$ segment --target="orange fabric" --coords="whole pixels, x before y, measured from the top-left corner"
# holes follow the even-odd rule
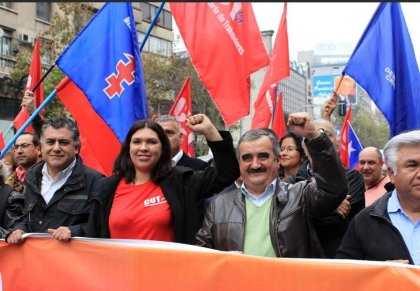
[[[243,2],[190,2],[186,3],[180,2],[170,2],[170,8],[193,64],[199,76],[215,103],[225,123],[229,126],[243,117],[249,114],[250,104],[250,87],[249,78],[250,74],[267,65],[269,61],[253,11],[251,3]]]
[[[195,156],[194,147],[194,136],[192,132],[186,125],[186,119],[192,115],[192,107],[191,92],[190,77],[187,77],[182,87],[169,112],[169,115],[175,116],[180,124],[182,135],[183,133],[183,140],[181,148],[188,156],[193,157]]]
[[[283,79],[290,76],[289,50],[288,47],[287,19],[287,3],[284,3],[284,7],[282,16],[273,49],[272,56],[257,98],[254,104],[254,114],[251,125],[251,129],[269,127],[273,115],[276,114],[275,118],[272,120],[276,122],[276,132],[279,138],[286,133],[286,126],[284,121],[284,117],[282,105],[282,96],[277,97],[277,88],[277,83]],[[276,113],[273,112],[276,99],[277,99]],[[272,127],[274,130],[274,123]]]
[[[143,246],[133,246],[103,243],[96,241],[81,241],[74,239],[67,243],[48,238],[26,238],[22,245],[8,245],[0,240],[0,269],[4,291],[39,290],[81,290],[180,290],[184,291],[229,290],[303,290],[308,291],[331,290],[349,291],[362,290],[420,290],[420,268],[400,265],[380,263],[361,264],[356,261],[326,260],[310,260],[266,258],[222,252],[207,252],[197,251],[198,247],[189,250],[154,247],[148,242],[143,242]],[[180,244],[166,243],[167,246]]]

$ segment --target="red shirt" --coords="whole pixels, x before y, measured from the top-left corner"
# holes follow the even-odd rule
[[[109,221],[110,234],[111,238],[142,239],[147,240],[174,241],[174,236],[172,222],[172,213],[170,207],[163,194],[161,187],[152,182],[136,185],[127,184],[124,178],[119,183],[115,194],[110,214]]]

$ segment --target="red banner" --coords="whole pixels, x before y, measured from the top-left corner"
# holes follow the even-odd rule
[[[277,84],[283,79],[290,76],[290,70],[287,27],[287,3],[284,3],[284,7],[272,53],[271,59],[257,98],[254,104],[254,114],[251,125],[251,129],[269,127],[272,119],[273,119],[272,129],[276,132],[279,139],[286,133],[286,127],[283,110],[282,99],[282,94],[277,98]]]
[[[193,133],[186,125],[186,119],[192,115],[192,109],[191,90],[190,77],[187,77],[182,87],[169,112],[169,115],[174,116],[180,124],[181,130],[183,137],[181,148],[188,156],[193,157],[195,156],[194,145],[194,137]]]
[[[25,90],[32,90],[36,84],[42,77],[42,66],[40,54],[40,40],[41,39],[37,38],[34,48],[32,59],[27,82]],[[16,131],[20,129],[24,123],[28,120],[30,116],[29,112],[26,107],[22,107],[20,111],[13,121],[13,124],[16,130]],[[42,103],[44,99],[43,88],[43,83],[41,83],[34,92],[35,100],[35,108],[39,107]],[[25,130],[29,132],[35,132],[30,124]],[[40,113],[41,115],[45,112],[42,109]]]
[[[267,65],[269,60],[253,11],[251,3],[241,2],[187,2],[171,2],[170,7],[181,35],[197,73],[217,106],[224,121],[229,126],[243,117],[249,114],[250,104],[250,85],[249,78],[250,74]]]
[[[348,109],[344,119],[342,127],[340,131],[339,148],[340,146],[340,155],[343,163],[346,168],[350,168],[349,153],[349,123],[351,123],[352,117],[352,107],[351,102],[349,108],[350,109]]]
[[[345,260],[321,260],[277,258],[267,258],[224,252],[214,251],[198,247],[173,243],[135,240],[115,240],[73,239],[68,243],[49,238],[33,238],[29,237],[20,245],[8,245],[0,240],[0,265],[1,283],[0,290],[6,291],[49,290],[71,291],[98,290],[104,291],[109,290],[203,290],[303,290],[307,291],[332,290],[350,291],[361,290],[420,290],[420,267],[384,262],[369,262]]]

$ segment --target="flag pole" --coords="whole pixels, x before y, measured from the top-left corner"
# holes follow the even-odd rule
[[[273,112],[271,120],[271,128],[272,130],[273,126],[275,116],[276,108],[278,104],[278,99],[280,95],[281,94],[277,94],[277,89],[279,88],[276,88],[276,93],[275,91],[276,97],[274,101],[273,108]]]
[[[11,147],[19,136],[33,120],[46,105],[54,98],[57,93],[57,90],[54,90],[43,102],[34,112],[22,126],[15,134],[2,151],[1,150],[0,159],[4,156],[4,155]]]
[[[4,137],[8,135],[8,134],[11,130],[13,127],[13,121],[3,135]]]
[[[341,76],[341,77],[338,83],[333,92],[334,101],[335,101],[339,98],[338,97],[337,91],[341,84],[343,79],[344,79],[345,74],[343,72]]]
[[[157,21],[158,18],[162,10],[164,5],[165,5],[166,1],[165,1],[161,3],[150,25],[141,43],[140,47],[140,51],[141,53],[143,49],[148,38],[150,34],[152,29]]]
[[[34,92],[39,86],[42,82],[53,69],[55,66],[55,64],[54,63],[42,77],[35,85],[33,89],[30,91]],[[6,131],[4,135],[5,136],[10,132],[13,127],[13,121]],[[29,124],[27,126],[25,122],[24,125],[21,127],[25,129]],[[32,114],[35,114],[36,110],[35,112]]]
[[[53,69],[56,65],[55,66],[55,62],[47,71],[42,77],[35,85],[33,89],[30,90],[33,92],[39,87],[39,86],[47,76]]]

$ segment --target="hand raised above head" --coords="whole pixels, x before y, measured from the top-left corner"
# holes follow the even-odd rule
[[[208,117],[204,114],[197,114],[189,117],[186,121],[186,123],[187,127],[197,134],[203,134],[206,138],[209,141],[213,141],[222,140],[222,138],[217,130]]]
[[[320,132],[316,129],[315,125],[314,125],[310,116],[307,112],[297,112],[299,113],[294,113],[290,114],[288,120],[287,124],[290,129],[296,134],[300,136],[304,137],[310,140],[316,138],[320,136]]]
[[[35,110],[36,105],[34,93],[32,91],[28,90],[26,90],[24,96],[23,96],[21,105],[22,107],[26,107],[29,113],[32,114]]]
[[[331,121],[331,116],[338,104],[338,96],[336,92],[333,92],[331,96],[326,100],[323,106],[322,114],[322,118],[326,120]]]

